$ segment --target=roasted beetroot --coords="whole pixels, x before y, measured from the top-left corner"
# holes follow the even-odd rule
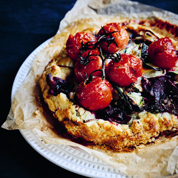
[[[178,88],[172,81],[170,76],[165,76],[167,75],[158,77],[150,78],[143,78],[142,81],[143,91],[142,96],[144,97],[145,103],[145,110],[147,110],[154,113],[167,111],[168,112],[173,114],[178,115]]]
[[[96,118],[100,119],[101,118],[105,120],[109,120],[111,122],[116,122],[120,124],[126,124],[130,121],[131,117],[129,115],[128,116],[126,112],[116,106],[111,106],[110,104],[107,108],[100,110],[95,111]]]
[[[62,78],[52,76],[49,72],[49,74],[47,76],[46,80],[48,85],[49,85],[50,88],[49,93],[56,96],[58,94],[61,92],[66,93],[64,94],[69,94],[72,89],[74,88],[74,84],[65,80],[61,79]]]

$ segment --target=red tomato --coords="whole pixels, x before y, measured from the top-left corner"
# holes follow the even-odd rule
[[[121,24],[117,23],[109,23],[111,24],[107,24],[101,28],[99,32],[98,33],[99,38],[101,38],[101,36],[106,34],[107,38],[111,38],[114,37],[114,40],[105,41],[102,45],[103,50],[107,51],[105,52],[113,53],[118,52],[116,51],[121,50],[128,44],[129,38],[129,36],[127,32],[123,26]]]
[[[98,50],[97,49],[93,50],[88,50],[84,52],[81,56],[83,59],[83,60],[81,59],[77,60],[75,64],[74,69],[75,77],[78,83],[79,83],[86,79],[86,77],[90,75],[93,71],[100,69],[102,69],[102,60],[100,56],[98,55],[100,54]],[[102,76],[102,73],[99,71],[93,73],[93,76]],[[83,63],[87,62],[86,63],[86,64]]]
[[[106,107],[109,105],[112,99],[112,87],[110,83],[105,79],[101,80],[103,79],[100,77],[94,77],[91,82],[87,84],[86,83],[85,81],[81,83],[80,84],[77,89],[77,97],[80,104],[85,108],[89,110],[93,111],[105,108]]]
[[[118,84],[119,86],[124,87],[128,86],[132,83],[136,82],[137,78],[141,76],[142,76],[142,69],[143,71],[142,65],[142,61],[138,58],[135,56],[128,54],[121,54],[120,59],[120,61],[118,62],[111,61],[108,65],[106,72],[106,74],[109,80],[113,82]]]
[[[92,44],[96,43],[96,39],[94,35],[90,33],[84,32],[77,32],[75,36],[71,35],[69,35],[66,45],[67,55],[72,59],[75,61],[78,57],[80,52],[81,45],[82,43],[85,44],[91,41],[91,43],[89,43],[88,47],[91,48],[92,48]]]
[[[177,59],[176,51],[173,45],[171,40],[167,37],[163,38],[161,38],[158,40],[152,43],[151,44],[148,49],[148,54],[150,59],[153,63],[154,64],[159,67],[162,68],[168,69],[174,67],[176,65]]]

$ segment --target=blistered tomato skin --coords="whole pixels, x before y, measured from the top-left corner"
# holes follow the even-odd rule
[[[117,23],[109,23],[111,24],[106,24],[106,25],[102,27],[98,33],[98,37],[101,38],[102,35],[106,34],[107,38],[114,38],[114,41],[110,40],[104,42],[102,45],[103,50],[110,53],[114,53],[118,51],[119,50],[121,50],[128,44],[129,40],[129,36],[127,32],[123,26],[121,24]]]
[[[77,89],[77,97],[80,104],[85,108],[91,111],[95,111],[107,107],[110,103],[112,99],[112,87],[110,83],[105,79],[101,80],[103,79],[100,77],[94,77],[90,83],[81,82]]]
[[[94,35],[90,33],[86,32],[79,32],[74,36],[70,34],[67,41],[66,46],[67,55],[73,60],[76,61],[76,60],[79,56],[80,50],[83,42],[83,44],[89,43],[88,47],[91,48],[92,48],[92,44],[96,43],[96,39]]]
[[[102,60],[100,56],[98,55],[100,54],[98,50],[96,49],[94,50],[88,50],[84,52],[81,56],[83,57],[81,58],[79,58],[76,62],[74,68],[75,77],[78,83],[79,83],[85,80],[87,76],[88,76],[94,71],[100,69],[102,69]],[[99,71],[93,73],[93,76],[100,76],[103,74]]]
[[[118,62],[111,61],[108,65],[106,72],[106,74],[109,80],[117,84],[121,87],[126,87],[130,85],[132,83],[136,82],[138,77],[142,76],[142,72],[143,70],[142,65],[142,61],[138,58],[135,56],[127,54],[121,54],[120,59],[120,61]]]
[[[178,58],[177,57],[176,51],[171,40],[167,37],[163,38],[161,38],[158,40],[150,44],[149,48],[148,49],[148,53],[149,57],[152,62],[152,63],[161,68],[168,69],[175,67],[176,63]]]

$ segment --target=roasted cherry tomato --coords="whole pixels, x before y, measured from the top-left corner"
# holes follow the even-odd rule
[[[75,61],[78,58],[82,44],[82,43],[84,44],[88,43],[87,47],[90,48],[92,48],[92,44],[96,43],[96,39],[94,35],[90,33],[86,32],[77,32],[75,36],[71,35],[70,34],[66,44],[67,55],[72,59]]]
[[[102,69],[102,60],[100,56],[98,55],[100,54],[98,50],[96,49],[92,49],[94,50],[88,50],[84,52],[81,56],[76,62],[74,68],[75,77],[78,83],[82,82],[84,80],[94,71],[100,69]],[[97,71],[93,73],[93,76],[100,76],[103,74],[99,71]]]
[[[118,52],[116,51],[121,50],[128,44],[129,38],[129,36],[127,32],[123,26],[121,24],[117,23],[109,23],[111,24],[106,24],[106,25],[102,27],[98,33],[98,40],[102,41],[101,42],[102,49],[106,51],[106,52],[113,53]]]
[[[93,111],[105,108],[106,107],[109,105],[112,99],[112,87],[110,83],[105,79],[103,79],[100,77],[94,77],[91,82],[87,83],[84,81],[78,85],[77,92],[76,92],[79,103],[85,108],[89,110]]]
[[[142,65],[142,61],[138,58],[135,56],[128,54],[121,54],[120,57],[120,61],[118,62],[111,61],[108,65],[106,72],[108,79],[113,82],[118,84],[119,86],[124,87],[128,86],[132,83],[136,82],[137,78],[141,76],[142,76],[142,69],[143,71]]]
[[[178,58],[177,59],[176,51],[171,40],[167,37],[163,38],[161,38],[158,40],[150,44],[149,48],[148,49],[148,54],[151,61],[157,66],[161,68],[167,69],[171,68],[175,66]]]

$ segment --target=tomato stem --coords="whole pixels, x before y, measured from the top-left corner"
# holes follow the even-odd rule
[[[103,77],[104,76],[103,71],[103,69],[99,69],[95,70],[91,73],[90,74],[86,80],[86,84],[90,83],[92,81],[93,77],[93,73],[98,72],[96,71],[100,71],[102,74],[102,80],[103,79],[105,79],[105,77]]]
[[[89,61],[89,57],[94,56],[99,56],[96,54],[91,54],[90,55],[91,51],[89,51],[86,57],[87,58],[85,58],[81,56],[80,57],[80,63],[85,66],[91,61],[95,59],[90,59]]]
[[[82,51],[82,52],[87,50],[88,49],[95,49],[96,48],[95,44],[98,42],[94,43],[96,40],[90,40],[92,41],[88,41],[88,42],[84,44],[82,40],[81,45],[80,51]]]
[[[90,74],[87,79],[87,80],[86,84],[90,83],[92,81],[93,73],[98,72],[96,71],[100,71],[102,74],[102,79],[103,81],[106,77],[105,70],[105,63],[106,59],[103,54],[101,47],[98,47],[98,48],[100,55],[99,53],[98,57],[99,55],[102,60],[102,68],[100,69],[95,70],[91,73]],[[90,55],[89,56],[90,51],[87,56],[87,58],[90,56],[97,56],[96,54]]]
[[[106,32],[106,30],[102,27],[101,27],[103,31],[103,34],[98,36],[100,36],[99,40],[98,38],[98,43],[99,43],[101,47],[106,41],[107,45],[107,48],[109,48],[110,44],[113,43],[118,47],[118,45],[115,40],[115,37],[112,36],[112,34],[117,32],[119,31],[115,31],[111,32],[110,31]],[[109,35],[109,39],[108,37]]]

